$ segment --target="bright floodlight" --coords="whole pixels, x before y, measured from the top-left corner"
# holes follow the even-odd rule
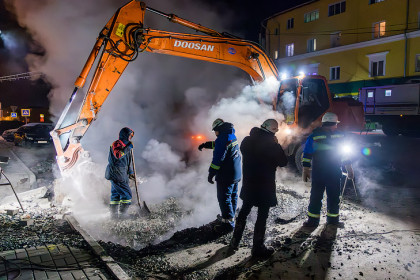
[[[352,154],[353,150],[353,147],[349,144],[343,144],[340,149],[342,154],[347,155],[348,155]]]
[[[283,80],[288,78],[288,77],[287,73],[283,72],[281,75],[281,79]]]
[[[305,73],[302,71],[300,71],[299,74],[299,76],[303,78],[304,76],[305,78]]]
[[[285,130],[285,133],[288,135],[292,134],[292,130],[291,129],[287,127]]]

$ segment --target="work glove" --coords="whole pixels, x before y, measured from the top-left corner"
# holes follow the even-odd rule
[[[129,179],[134,180],[136,180],[136,178],[134,174],[129,174]]]
[[[209,141],[204,143],[203,143],[198,146],[198,148],[201,152],[203,148],[208,149],[212,149],[213,147],[213,141]]]
[[[351,165],[346,165],[345,167],[347,171],[347,173],[348,179],[353,180],[354,178],[354,171]]]
[[[208,182],[212,184],[214,184],[213,178],[216,176],[217,172],[217,170],[213,168],[210,167],[209,169]]]
[[[306,182],[311,178],[311,171],[310,167],[303,167],[302,178],[303,181]]]

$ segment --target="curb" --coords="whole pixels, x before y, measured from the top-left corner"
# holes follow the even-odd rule
[[[108,270],[112,275],[115,279],[122,280],[128,280],[133,279],[127,275],[125,271],[118,265],[112,257],[108,256],[106,252],[94,238],[83,229],[80,226],[77,220],[71,215],[65,215],[64,219],[68,221],[72,228],[79,232],[87,242],[95,255],[100,258],[101,261],[104,262]]]

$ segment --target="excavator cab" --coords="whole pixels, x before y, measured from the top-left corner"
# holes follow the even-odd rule
[[[299,77],[287,79],[281,81],[280,88],[277,96],[275,109],[285,116],[285,124],[292,125],[296,123],[299,128],[305,129],[312,125],[317,120],[330,108],[330,99],[325,79],[319,76],[307,76],[303,78]]]
[[[297,123],[300,128],[306,129],[325,113],[330,107],[330,101],[327,90],[327,85],[323,79],[318,79],[320,78],[308,76],[301,80],[300,87],[299,101],[298,108],[298,121]]]

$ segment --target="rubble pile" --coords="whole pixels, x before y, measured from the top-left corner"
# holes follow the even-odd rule
[[[183,210],[179,202],[176,198],[169,198],[162,203],[150,207],[151,213],[149,216],[134,203],[130,208],[131,219],[122,220],[115,220],[105,219],[100,224],[101,231],[91,231],[91,234],[98,239],[103,239],[104,236],[111,236],[114,242],[122,245],[131,247],[135,249],[139,249],[144,247],[148,244],[160,242],[166,238],[170,232],[173,232],[179,221],[188,214],[188,211]]]
[[[168,254],[175,253],[191,249],[202,245],[221,244],[226,247],[229,244],[232,234],[219,233],[214,230],[214,225],[218,222],[215,220],[203,226],[184,229],[176,232],[168,239],[156,244],[147,246],[137,251],[133,246],[124,246],[109,242],[99,242],[109,255],[120,262],[124,263],[123,267],[133,275],[146,278],[152,275],[158,275],[163,276],[169,279],[213,279],[215,272],[204,269],[199,269],[195,270],[188,267],[187,263],[183,266],[173,262],[168,258]],[[303,197],[292,190],[284,189],[284,186],[279,186],[279,206],[271,208],[268,224],[286,224],[297,220],[301,221],[304,217],[304,211],[306,206]],[[251,213],[240,247],[249,250],[252,248],[253,229],[257,213],[255,208]],[[267,240],[268,244],[285,243],[273,237],[285,232],[277,227],[269,227],[267,233]],[[130,223],[143,223],[142,226],[146,226],[150,222],[148,219],[141,221],[124,221],[117,224]],[[152,213],[162,211],[165,215],[158,217],[164,217],[168,212],[164,210],[159,210],[159,206],[154,206]],[[210,250],[209,255],[216,250]],[[173,199],[173,204],[177,201]],[[288,211],[284,211],[287,207]]]
[[[54,179],[53,170],[54,165],[56,164],[54,159],[46,159],[46,160],[38,162],[34,166],[30,167],[30,169],[35,175],[37,179],[37,183],[38,187],[44,187],[44,186],[51,190],[53,189],[53,183]]]

